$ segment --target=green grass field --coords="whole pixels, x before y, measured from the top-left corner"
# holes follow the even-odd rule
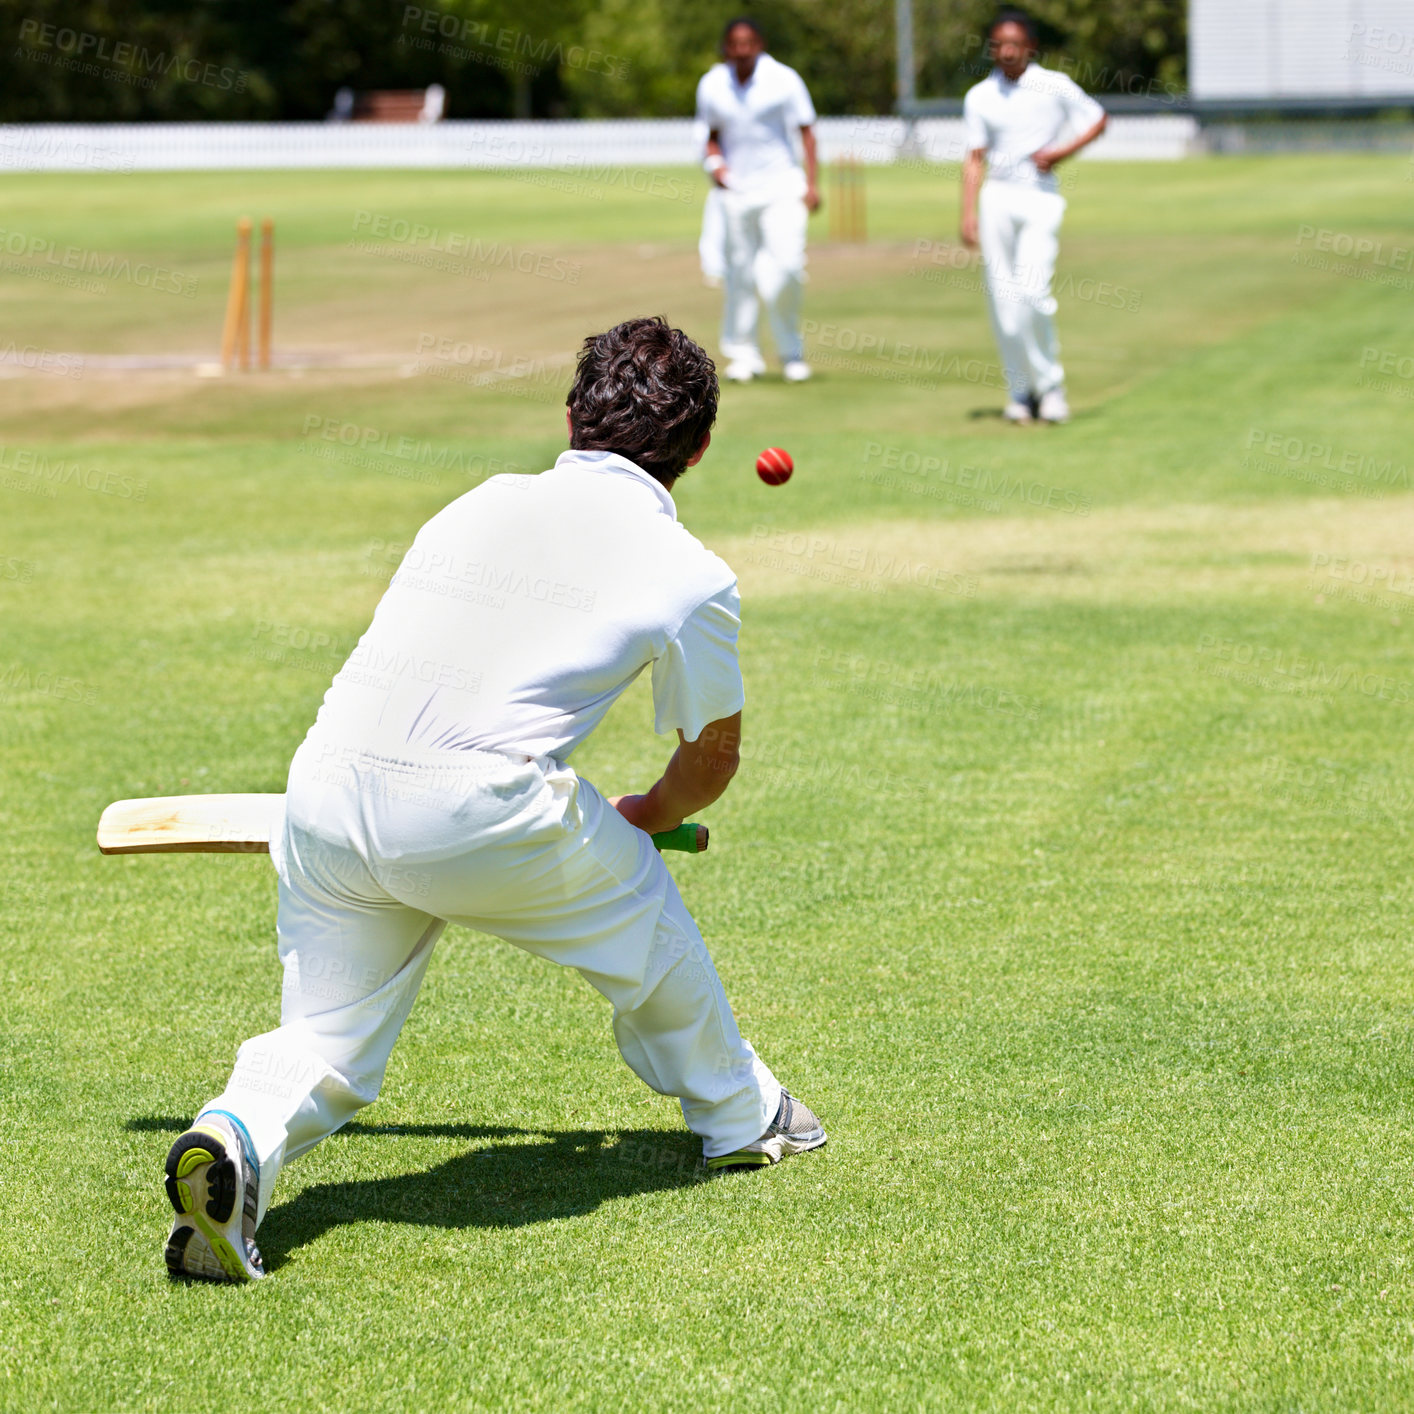
[[[508,176],[417,172],[5,177],[6,229],[56,246],[6,258],[0,300],[0,804],[4,1002],[0,1052],[0,1406],[7,1410],[847,1409],[1403,1409],[1414,1403],[1411,881],[1414,505],[1408,479],[1410,300],[1407,162],[1345,156],[1077,167],[1063,241],[1059,313],[1076,419],[1065,429],[1005,428],[977,272],[956,264],[953,176],[871,172],[869,247],[814,247],[807,306],[817,381],[726,389],[714,448],[677,495],[681,518],[740,571],[748,737],[741,776],[711,812],[712,854],[671,859],[751,1040],[832,1132],[828,1148],[766,1172],[701,1181],[674,1103],[645,1091],[615,1055],[605,1004],[577,979],[477,934],[448,932],[375,1107],[286,1173],[260,1237],[273,1277],[253,1288],[182,1288],[165,1277],[162,1157],[197,1105],[221,1088],[238,1043],[277,1019],[273,873],[263,858],[100,858],[92,829],[107,800],[190,790],[281,790],[288,761],[412,533],[431,512],[503,463],[539,470],[562,448],[566,359],[583,336],[631,314],[661,312],[713,343],[717,299],[695,277],[698,178],[565,191]],[[278,221],[277,350],[310,366],[217,380],[134,361],[215,357],[236,216]],[[609,792],[645,789],[668,752],[636,687],[575,763]],[[130,260],[87,290],[56,282],[67,249]],[[751,472],[756,451],[776,443],[795,453],[796,478],[770,491]],[[354,246],[382,218],[436,227],[438,236]],[[1302,226],[1385,243],[1343,263]],[[497,242],[513,259],[458,251],[458,236]]]

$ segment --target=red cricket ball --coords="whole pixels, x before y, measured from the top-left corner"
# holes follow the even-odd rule
[[[756,471],[761,480],[771,486],[781,485],[789,479],[794,469],[793,461],[788,452],[781,448],[773,447],[761,452],[756,461]]]

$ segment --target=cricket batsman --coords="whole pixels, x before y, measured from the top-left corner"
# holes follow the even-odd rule
[[[753,19],[730,20],[723,33],[721,61],[699,80],[696,103],[697,123],[709,133],[704,166],[718,189],[724,231],[726,262],[721,348],[728,362],[723,376],[732,381],[748,382],[766,371],[757,333],[760,303],[765,302],[785,381],[802,382],[812,375],[804,356],[800,322],[808,216],[819,207],[815,109],[800,74],[766,54],[764,35]],[[798,163],[793,140],[799,132],[805,166]]]
[[[632,319],[585,341],[567,403],[570,447],[541,475],[496,475],[444,508],[418,532],[358,645],[337,675],[290,767],[284,816],[270,842],[278,879],[277,941],[284,973],[280,1026],[241,1044],[229,1082],[169,1150],[165,1188],[176,1212],[164,1256],[173,1275],[236,1283],[265,1275],[255,1236],[281,1170],[376,1099],[392,1049],[448,921],[478,929],[578,972],[612,1004],[614,1034],[624,1060],[652,1090],[677,1097],[709,1170],[765,1165],[826,1143],[819,1120],[788,1093],[740,1033],[704,942],[649,834],[674,827],[722,795],[737,768],[744,692],[737,657],[739,600],[733,571],[677,522],[671,487],[708,449],[719,397],[714,365],[702,349],[660,318]],[[568,763],[627,686],[650,669],[657,732],[677,732],[679,746],[646,794],[606,797]]]
[[[1058,251],[1058,234],[1066,203],[1058,188],[1055,166],[1098,138],[1108,123],[1105,111],[1068,76],[1034,63],[1037,41],[1034,21],[1022,10],[1000,10],[987,33],[995,65],[988,77],[968,91],[963,102],[967,153],[962,178],[961,240],[971,249],[981,245],[990,314],[1010,393],[1002,416],[1015,423],[1068,421],[1070,415],[1054,320],[1057,305],[1050,290]]]

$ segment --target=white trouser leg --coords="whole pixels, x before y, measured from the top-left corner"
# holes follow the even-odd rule
[[[652,843],[567,768],[468,752],[446,766],[378,762],[335,751],[333,765],[314,743],[305,743],[291,768],[284,827],[272,850],[281,877],[279,931],[285,978],[280,1028],[243,1044],[226,1091],[204,1108],[228,1111],[246,1125],[260,1161],[262,1218],[281,1165],[311,1147],[376,1098],[393,1044],[413,1004],[444,919],[464,923],[579,971],[614,1007],[614,1032],[625,1060],[651,1088],[679,1097],[687,1126],[703,1138],[706,1157],[721,1155],[761,1137],[779,1105],[780,1086],[739,1032],[703,941]]]
[[[614,1006],[614,1033],[624,1060],[652,1090],[678,1097],[687,1127],[703,1138],[707,1158],[727,1153],[761,1137],[779,1105],[780,1084],[740,1034],[712,960],[664,862],[646,835],[628,824],[594,787],[564,767],[553,771],[574,792],[569,812],[575,827],[551,846],[532,851],[513,845],[491,845],[434,872],[428,903],[441,916],[496,936],[561,965],[573,967]]]
[[[783,363],[800,359],[804,350],[799,323],[805,269],[808,211],[801,196],[788,195],[775,199],[762,209],[760,218],[761,242],[755,265],[757,290],[767,309],[777,350]]]
[[[1007,183],[986,182],[979,198],[979,234],[986,271],[989,309],[1012,398],[1024,398],[1029,392],[1041,396],[1064,383],[1054,319],[1056,306],[1050,290],[1058,251],[1058,234],[1066,203],[1058,193],[1038,191]]]
[[[700,266],[705,279],[713,283],[725,281],[727,273],[726,236],[725,220],[721,202],[721,190],[714,183],[709,190],[705,201],[698,249]]]
[[[760,206],[738,193],[726,189],[719,198],[724,222],[726,268],[721,339],[722,353],[730,360],[760,361],[760,354],[757,330],[759,307],[754,270],[761,239]]]
[[[1026,214],[1019,231],[1016,250],[1016,266],[1022,282],[1023,308],[1021,323],[1022,345],[1033,389],[1039,397],[1064,384],[1064,371],[1059,360],[1059,344],[1055,324],[1056,302],[1052,294],[1052,284],[1058,252],[1058,236],[1066,202],[1058,193],[1026,191]]]
[[[1022,346],[1020,331],[1021,310],[1014,296],[1018,216],[1008,199],[1008,188],[998,183],[984,182],[979,196],[978,211],[979,240],[983,257],[988,308],[1011,399],[1024,402],[1030,393],[1029,370]]]
[[[378,1095],[390,1053],[413,1004],[444,922],[391,896],[375,879],[355,850],[310,831],[302,809],[288,811],[284,832],[271,846],[280,876],[277,927],[283,974],[280,1027],[243,1043],[225,1091],[204,1108],[228,1111],[243,1122],[255,1148],[261,1175],[258,1220],[264,1216],[280,1169],[348,1121]],[[296,781],[290,798],[303,808]]]

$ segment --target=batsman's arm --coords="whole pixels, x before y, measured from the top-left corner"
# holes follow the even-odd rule
[[[646,794],[614,797],[609,800],[629,822],[651,834],[676,828],[687,817],[721,797],[739,766],[740,754],[741,712],[708,724],[693,743],[685,740],[679,730],[680,743],[659,780]]]

